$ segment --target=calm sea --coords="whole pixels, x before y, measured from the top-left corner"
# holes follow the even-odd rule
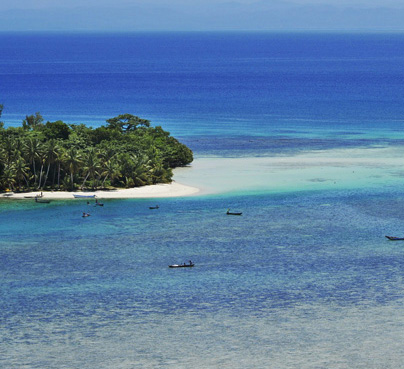
[[[217,195],[158,200],[159,210],[149,210],[156,200],[106,200],[101,208],[77,199],[37,205],[30,200],[0,200],[0,368],[78,369],[109,368],[267,368],[280,369],[403,368],[404,351],[404,243],[386,241],[384,234],[404,235],[404,187],[385,184],[379,186],[321,191],[299,191]],[[191,146],[197,156],[263,156],[303,150],[402,144],[404,119],[404,35],[327,34],[144,34],[128,35],[92,35],[0,34],[0,103],[6,105],[2,119],[8,126],[20,124],[25,115],[40,111],[46,119],[99,126],[108,118],[126,111],[152,120]],[[194,260],[195,268],[169,269],[168,264]],[[225,215],[228,207],[244,212],[240,217]],[[87,219],[79,215],[88,209],[93,215]]]

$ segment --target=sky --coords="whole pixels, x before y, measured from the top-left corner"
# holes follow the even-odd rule
[[[148,31],[320,31],[404,31],[404,0],[83,0],[0,0],[1,9],[0,16],[0,31],[94,31],[113,32]]]

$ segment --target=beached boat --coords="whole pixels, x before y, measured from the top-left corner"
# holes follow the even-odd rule
[[[187,263],[179,264],[175,264],[169,265],[169,268],[181,268],[190,267],[194,267],[195,264],[194,263],[190,261],[190,263],[186,264]]]
[[[94,198],[97,196],[95,195],[85,195],[73,194],[74,198]]]
[[[386,238],[392,241],[404,240],[404,238],[397,237],[391,236],[385,236]]]
[[[230,210],[228,210],[226,214],[229,215],[238,215],[238,216],[242,215],[242,212],[230,212]]]

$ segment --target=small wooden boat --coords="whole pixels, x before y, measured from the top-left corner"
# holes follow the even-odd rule
[[[159,209],[159,206],[157,205],[155,206],[149,207],[149,209]]]
[[[181,268],[190,267],[194,267],[195,264],[192,262],[188,263],[190,264],[182,263],[184,264],[175,264],[169,265],[169,268]]]
[[[87,195],[73,194],[74,198],[94,198],[97,196],[95,195]]]
[[[242,212],[230,212],[230,210],[228,210],[226,214],[229,215],[238,215],[238,216],[242,215]]]
[[[404,238],[397,237],[391,236],[385,236],[386,238],[392,241],[404,240]]]

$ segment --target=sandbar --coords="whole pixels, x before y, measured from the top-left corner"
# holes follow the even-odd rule
[[[384,186],[388,185],[397,186],[404,184],[404,148],[397,146],[387,147],[355,148],[306,151],[295,155],[285,156],[245,157],[238,158],[206,157],[196,158],[190,167],[176,168],[175,177],[179,182],[200,188],[199,195],[212,194],[237,194],[304,191],[309,190],[323,190],[365,188]]]

